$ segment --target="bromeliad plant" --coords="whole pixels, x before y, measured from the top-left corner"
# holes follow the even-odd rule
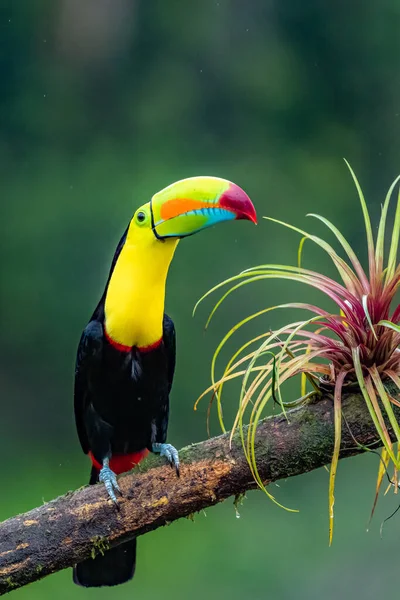
[[[385,264],[385,235],[390,201],[400,176],[391,185],[383,205],[376,240],[374,238],[369,214],[363,194],[354,172],[347,163],[357,189],[365,224],[368,252],[368,271],[366,272],[346,239],[332,223],[320,215],[310,215],[325,224],[335,236],[347,258],[343,258],[324,240],[289,224],[271,218],[267,219],[298,232],[301,236],[298,255],[298,266],[266,264],[252,268],[224,281],[205,294],[194,308],[211,293],[228,284],[232,284],[215,305],[207,321],[207,326],[217,309],[232,292],[249,283],[269,279],[285,279],[307,284],[324,292],[336,305],[336,310],[331,312],[314,305],[303,303],[289,303],[267,308],[249,316],[234,326],[222,340],[215,352],[212,361],[212,385],[201,397],[211,390],[216,401],[220,426],[225,430],[222,408],[222,393],[225,382],[238,377],[242,378],[239,406],[233,425],[231,436],[239,429],[245,454],[256,483],[273,500],[277,502],[265,487],[258,473],[255,452],[255,439],[258,422],[271,398],[279,403],[286,415],[286,409],[295,403],[284,403],[282,396],[282,384],[298,375],[301,379],[302,396],[295,404],[306,401],[312,396],[321,394],[321,390],[331,388],[334,405],[335,441],[330,473],[329,492],[329,540],[331,544],[333,529],[334,486],[341,440],[342,415],[341,408],[343,391],[351,386],[359,387],[383,445],[381,466],[378,473],[377,494],[387,465],[390,461],[394,467],[394,480],[397,484],[397,472],[400,467],[400,453],[396,446],[400,441],[400,428],[393,410],[393,405],[400,406],[392,390],[400,390],[400,305],[393,307],[394,299],[400,284],[400,265],[397,260],[400,230],[400,190],[398,197],[388,256]],[[222,349],[234,333],[246,323],[268,312],[286,308],[307,310],[314,316],[288,324],[276,330],[262,333],[239,348],[228,362],[221,378],[216,378],[216,361]],[[317,272],[301,267],[302,250],[305,240],[312,241],[330,256],[341,281],[337,281]],[[397,443],[392,443],[385,422],[385,416],[389,421]],[[249,425],[246,436],[243,423],[249,411]],[[312,390],[307,394],[307,381]]]

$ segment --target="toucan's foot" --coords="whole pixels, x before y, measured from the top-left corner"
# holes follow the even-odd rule
[[[116,474],[111,470],[108,464],[108,459],[103,461],[103,467],[99,474],[99,481],[104,483],[106,489],[109,495],[113,502],[117,504],[117,499],[115,494],[115,490],[121,493],[120,489],[118,485]]]
[[[171,467],[175,467],[178,478],[180,476],[180,472],[179,468],[180,464],[178,452],[175,447],[170,444],[166,443],[153,443],[152,448],[153,453],[157,453],[161,456],[165,456],[170,463]]]

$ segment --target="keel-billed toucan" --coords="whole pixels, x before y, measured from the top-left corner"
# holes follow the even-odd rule
[[[168,269],[179,240],[220,222],[237,219],[246,219],[257,222],[254,206],[244,191],[233,183],[216,177],[194,177],[174,183],[153,196],[151,200],[137,209],[115,252],[104,293],[81,337],[77,353],[74,396],[76,425],[83,451],[90,456],[92,464],[90,483],[103,482],[111,499],[116,503],[119,490],[116,475],[132,469],[149,451],[161,454],[179,471],[178,451],[166,442],[169,407],[169,397],[175,368],[175,331],[173,322],[164,312],[165,287]],[[133,577],[135,566],[136,540],[132,540],[76,565],[74,569],[74,582],[87,587],[120,584]]]

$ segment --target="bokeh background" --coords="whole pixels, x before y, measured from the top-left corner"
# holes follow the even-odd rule
[[[189,175],[210,174],[232,179],[249,192],[259,212],[321,232],[304,214],[316,211],[335,221],[365,259],[363,227],[355,190],[341,157],[347,157],[359,176],[375,220],[388,186],[400,170],[400,6],[397,0],[339,0],[335,2],[284,0],[228,0],[195,2],[127,0],[1,0],[0,5],[0,159],[2,270],[1,287],[1,436],[2,476],[0,514],[2,520],[84,484],[90,467],[80,448],[74,428],[72,397],[74,359],[78,339],[102,291],[114,248],[134,209],[167,184]],[[374,455],[341,462],[337,481],[335,538],[332,549],[327,544],[328,474],[323,470],[282,482],[272,490],[282,503],[301,509],[298,515],[282,511],[257,492],[249,493],[237,519],[232,500],[197,516],[194,523],[186,519],[140,538],[137,571],[134,582],[111,590],[85,590],[72,586],[70,569],[13,593],[14,598],[34,600],[85,598],[207,599],[328,599],[361,597],[366,600],[398,593],[399,516],[379,535],[379,524],[399,502],[392,495],[382,499],[370,532],[366,532],[378,463]],[[169,440],[178,447],[206,438],[206,400],[195,414],[192,403],[209,383],[210,358],[220,338],[238,319],[269,304],[306,299],[328,305],[316,292],[280,282],[251,286],[229,299],[206,333],[203,328],[211,300],[191,319],[193,304],[210,286],[246,267],[265,262],[295,262],[298,236],[262,220],[256,229],[243,221],[209,230],[180,244],[168,281],[167,308],[175,321],[178,338],[178,366],[173,390]],[[238,335],[231,349],[252,333],[282,324],[290,315],[269,316]],[[310,247],[305,250],[305,263],[331,274],[328,259]],[[237,391],[233,385],[226,395],[226,413],[233,413]],[[214,414],[211,432],[219,432]]]

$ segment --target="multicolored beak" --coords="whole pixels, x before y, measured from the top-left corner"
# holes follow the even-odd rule
[[[223,221],[239,219],[245,219],[257,224],[257,218],[254,206],[245,192],[236,184],[220,178],[208,176],[200,176],[181,180],[165,188],[153,196],[150,202],[150,206],[153,232],[158,239],[173,237],[182,238]]]

